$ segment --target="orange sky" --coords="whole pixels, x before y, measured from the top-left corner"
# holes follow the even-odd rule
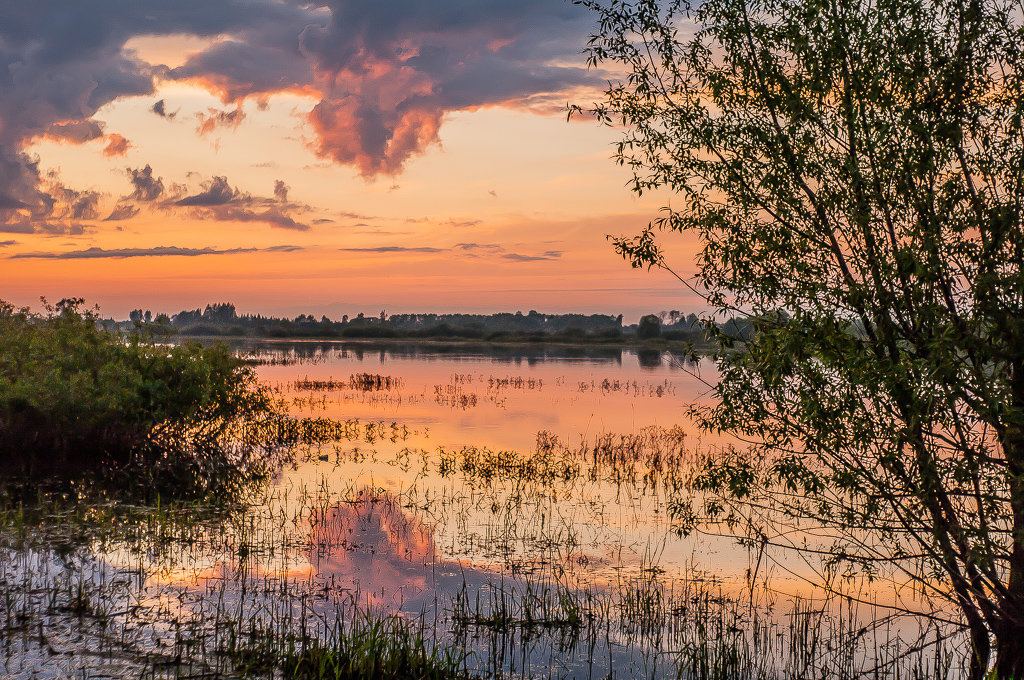
[[[309,62],[312,76],[276,76],[270,86],[252,82],[224,55],[267,37],[248,26],[233,34],[109,35],[107,51],[73,52],[46,74],[91,67],[96,82],[84,106],[33,87],[0,84],[0,94],[44,113],[26,123],[12,107],[0,108],[0,177],[11,190],[0,198],[8,226],[0,226],[1,298],[19,304],[79,295],[119,319],[138,306],[171,313],[221,300],[235,302],[240,311],[290,315],[428,311],[522,311],[624,313],[628,321],[647,311],[699,309],[699,304],[665,273],[633,270],[614,253],[604,236],[633,232],[655,216],[668,196],[634,196],[628,189],[629,174],[609,160],[618,132],[584,120],[565,122],[564,103],[593,101],[599,95],[593,75],[583,71],[581,21],[566,23],[564,44],[535,60],[515,52],[516,46],[547,45],[528,21],[517,32],[469,43],[456,66],[393,58],[388,50],[425,57],[450,27],[411,22],[406,34],[387,26],[388,49],[374,47],[372,15],[361,33],[339,33],[331,14],[352,10],[339,0],[299,19],[323,22],[321,43],[313,42],[317,26],[302,29],[296,69]],[[150,81],[96,98],[115,61],[121,83],[125,69]],[[691,271],[696,246],[680,242],[671,254],[682,273]],[[31,15],[42,36],[52,29],[53,17]],[[357,61],[340,47],[353,41],[362,47]],[[495,92],[487,77],[491,71],[507,91]],[[460,40],[475,28],[451,26]],[[253,65],[260,56],[254,52],[238,63]],[[532,80],[516,83],[519,71],[528,71]],[[492,32],[482,11],[480,32]],[[193,22],[211,21],[198,10]]]

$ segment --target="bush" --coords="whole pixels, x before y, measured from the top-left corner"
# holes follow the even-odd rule
[[[244,441],[244,422],[273,414],[273,402],[257,384],[254,373],[222,346],[205,348],[196,343],[158,345],[137,334],[128,338],[100,327],[96,314],[80,310],[82,299],[63,300],[42,316],[0,301],[0,469],[31,479],[53,478],[66,479],[83,474],[130,483],[145,495],[163,494],[214,496],[232,491],[265,468],[252,443]]]

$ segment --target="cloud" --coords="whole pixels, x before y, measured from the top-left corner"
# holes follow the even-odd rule
[[[58,220],[46,220],[34,224],[34,228],[30,231],[25,233],[40,233],[52,236],[77,236],[85,234],[87,230],[87,226],[80,223],[70,223]]]
[[[138,214],[140,210],[137,206],[130,204],[118,204],[112,211],[103,221],[121,221],[130,219]]]
[[[437,142],[447,113],[498,105],[525,107],[547,106],[569,89],[603,83],[602,73],[586,71],[578,53],[590,28],[591,16],[581,8],[556,0],[461,0],[370,2],[363,0],[186,0],[171,3],[160,0],[110,0],[96,4],[77,0],[6,3],[0,17],[0,224],[7,230],[30,231],[56,218],[59,200],[49,194],[36,160],[24,151],[35,138],[46,137],[78,144],[105,136],[103,121],[94,118],[105,105],[122,98],[154,94],[156,82],[184,81],[207,88],[235,109],[204,113],[199,120],[200,133],[241,122],[243,102],[287,92],[315,97],[316,105],[306,114],[314,135],[310,148],[324,160],[349,165],[366,177],[398,174],[407,162]],[[208,44],[176,68],[146,62],[124,45],[138,36],[180,34],[205,39]],[[129,147],[110,132],[104,152],[119,155]],[[161,98],[150,109],[157,117],[174,118]],[[157,195],[142,189],[140,200],[153,201]]]
[[[149,202],[155,201],[164,194],[164,185],[162,179],[158,177],[154,178],[151,166],[148,163],[144,168],[138,169],[127,168],[126,171],[132,184],[134,189],[130,197],[138,201]]]
[[[528,255],[517,253],[507,253],[500,255],[501,258],[513,261],[520,262],[547,261],[560,259],[562,255],[562,251],[547,251],[540,255]]]
[[[91,120],[79,120],[77,121],[64,121],[52,123],[47,127],[43,136],[49,138],[74,144],[80,144],[103,137],[104,124]]]
[[[81,191],[70,188],[58,181],[53,181],[48,187],[48,194],[55,199],[53,212],[57,213],[60,217],[81,220],[95,219],[97,215],[97,205],[101,195],[97,191],[85,190]]]
[[[224,255],[263,252],[291,252],[302,250],[301,246],[281,245],[262,248],[235,248],[218,250],[213,248],[187,248],[175,246],[160,246],[149,248],[139,248],[105,249],[97,247],[92,247],[87,249],[61,252],[40,252],[22,253],[13,255],[8,259],[120,259],[140,257],[173,256],[183,256],[192,257],[206,255]]]
[[[287,198],[287,186],[279,180],[275,183],[275,198],[254,197],[231,186],[225,176],[215,176],[211,179],[202,183],[203,191],[166,203],[167,207],[185,207],[193,209],[191,214],[196,218],[223,221],[262,223],[272,227],[300,231],[310,230],[310,225],[296,220],[289,212],[308,210],[308,206],[288,202],[280,197]]]
[[[103,150],[103,155],[108,157],[119,156],[124,156],[133,145],[122,135],[115,133],[106,137],[107,143]]]
[[[448,221],[440,224],[448,226],[455,227],[471,227],[480,225],[483,221],[479,219],[460,220],[450,219]]]
[[[236,129],[247,116],[240,105],[235,110],[220,110],[213,108],[209,108],[207,113],[200,112],[196,114],[199,124],[197,128],[197,132],[200,136],[204,136],[212,132],[218,128],[227,128]]]
[[[168,77],[199,82],[217,93],[228,103],[281,91],[300,91],[320,98],[307,117],[317,135],[311,146],[319,156],[352,166],[367,177],[398,174],[408,160],[438,141],[441,124],[447,112],[501,104],[528,105],[581,85],[600,83],[599,75],[568,63],[581,62],[578,54],[589,29],[589,16],[580,8],[550,0],[483,0],[471,3],[448,0],[429,3],[413,0],[377,3],[354,0],[324,0],[278,25],[256,24],[231,32],[231,36],[190,57],[185,64],[168,72]]]
[[[311,228],[308,224],[300,223],[277,207],[271,207],[264,210],[256,210],[242,206],[230,205],[215,205],[204,209],[197,215],[203,218],[221,221],[230,221],[264,223],[272,227],[300,231],[306,231]]]
[[[471,243],[458,243],[453,246],[454,249],[466,251],[475,251],[479,250],[496,251],[504,250],[500,244],[482,244],[473,242]]]
[[[175,205],[182,206],[197,206],[206,207],[228,204],[238,196],[238,191],[228,184],[226,177],[216,176],[211,180],[202,184],[204,190],[197,194],[175,201]]]
[[[436,220],[429,217],[421,217],[413,218],[405,218],[405,222],[413,224],[420,223],[432,223],[439,226],[460,227],[469,227],[481,225],[482,220],[473,218],[469,219],[460,219],[450,218],[446,220]]]
[[[423,253],[437,253],[446,252],[446,249],[431,247],[414,247],[392,246],[379,246],[377,247],[351,248],[341,248],[340,251],[349,252],[378,253],[404,253],[408,252]]]
[[[287,202],[288,192],[290,187],[282,180],[279,179],[274,181],[274,195],[277,200],[281,202]]]
[[[17,245],[18,242],[14,240],[8,240],[4,241],[0,241],[0,247],[7,247],[15,245]]]
[[[166,103],[164,99],[159,99],[149,110],[162,118],[166,118],[172,120],[176,117],[177,111],[168,113],[166,109]]]
[[[506,252],[504,246],[499,244],[457,243],[450,247],[423,247],[387,246],[343,248],[339,249],[344,252],[375,253],[385,254],[390,253],[457,253],[471,258],[486,257],[497,257],[505,260],[517,262],[526,262],[547,261],[561,259],[562,251],[546,251],[540,254],[524,254],[512,252]],[[385,232],[361,232],[365,233],[387,233]]]

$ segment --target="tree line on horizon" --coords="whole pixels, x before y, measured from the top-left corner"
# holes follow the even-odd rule
[[[235,304],[224,302],[190,310],[183,310],[171,316],[140,309],[132,310],[128,322],[119,322],[125,330],[141,326],[169,334],[196,336],[322,337],[357,338],[456,338],[498,341],[519,339],[536,340],[550,339],[604,341],[659,338],[695,342],[705,339],[705,324],[694,314],[684,314],[676,310],[644,315],[637,324],[623,325],[623,315],[590,314],[545,314],[534,310],[488,314],[430,313],[388,314],[382,310],[378,315],[368,316],[361,313],[352,317],[345,315],[338,321],[323,315],[318,319],[313,314],[301,314],[293,318],[238,313]],[[734,333],[742,339],[749,335],[753,327],[749,320],[737,317],[726,321],[721,327]]]

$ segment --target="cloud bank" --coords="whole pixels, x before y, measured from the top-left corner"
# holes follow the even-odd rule
[[[316,101],[307,119],[315,135],[309,144],[320,157],[353,167],[365,177],[399,174],[406,162],[436,142],[446,113],[495,105],[546,106],[572,88],[593,84],[599,76],[575,65],[590,20],[582,9],[557,0],[458,0],[371,2],[361,0],[142,0],[48,0],[44,2],[3,3],[0,16],[0,223],[11,232],[67,230],[65,197],[51,191],[35,160],[23,151],[32,140],[43,137],[78,144],[102,138],[108,156],[125,155],[132,143],[93,117],[101,107],[120,98],[153,94],[160,80],[192,82],[211,90],[233,109],[203,111],[198,118],[199,134],[243,123],[242,102],[285,92],[304,93]],[[144,61],[124,45],[134,37],[179,34],[209,39],[211,44],[175,68]],[[196,207],[229,206],[214,194],[192,196]],[[162,187],[137,188],[136,201],[156,201]],[[155,116],[174,118],[163,99],[150,106]],[[253,211],[251,217],[281,222],[277,215]]]
[[[261,252],[291,252],[304,249],[298,246],[281,245],[263,248],[244,248],[216,249],[208,247],[204,248],[189,248],[174,246],[160,246],[149,248],[139,248],[105,249],[96,247],[80,250],[57,252],[31,252],[12,255],[9,259],[49,259],[53,260],[76,259],[104,259],[108,258],[119,259],[142,257],[167,256],[183,256],[192,257],[206,255],[222,255]]]

